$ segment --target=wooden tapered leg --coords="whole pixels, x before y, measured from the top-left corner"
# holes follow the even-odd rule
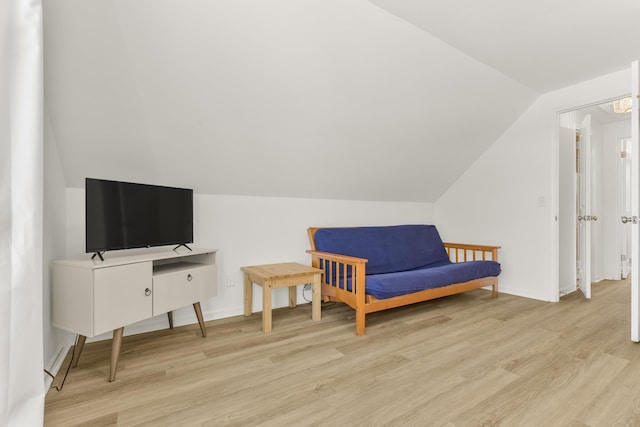
[[[200,304],[200,302],[197,302],[193,304],[194,309],[201,331],[203,337],[207,337],[206,327],[204,322]]]
[[[169,325],[170,330],[171,329],[175,328],[174,327],[173,319],[173,315],[172,311],[170,311],[167,313]]]
[[[109,378],[109,382],[113,382],[115,380],[115,376],[117,368],[123,335],[124,326],[113,331],[112,349],[111,356],[110,373]]]
[[[80,335],[79,334],[76,346],[73,351],[73,359],[72,364],[71,366],[75,368],[77,365],[84,346],[86,340],[86,336]]]

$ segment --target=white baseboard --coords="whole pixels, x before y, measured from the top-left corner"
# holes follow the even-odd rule
[[[57,352],[53,359],[49,361],[45,368],[50,373],[55,376],[57,375],[66,356],[68,352],[71,347],[70,345],[64,345],[59,347]],[[45,393],[50,389],[54,379],[45,373],[45,381],[44,385],[45,389]]]
[[[498,292],[502,293],[522,297],[543,301],[548,302],[556,302],[554,301],[550,301],[546,294],[539,293],[535,293],[528,289],[520,289],[516,287],[506,286],[499,285]]]

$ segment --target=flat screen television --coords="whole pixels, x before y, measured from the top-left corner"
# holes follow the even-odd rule
[[[193,189],[188,189],[88,178],[85,179],[86,234],[86,253],[93,252],[102,258],[101,253],[105,251],[169,245],[185,245],[193,242]]]

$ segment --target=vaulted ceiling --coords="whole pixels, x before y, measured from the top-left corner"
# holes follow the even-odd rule
[[[85,176],[189,187],[201,193],[366,200],[435,201],[541,93],[627,67],[640,51],[628,37],[640,35],[629,24],[640,15],[636,1],[618,0],[615,7],[603,1],[577,2],[473,0],[426,1],[404,0],[48,0],[44,2],[45,44],[45,102],[52,138],[57,144],[68,186],[82,188]]]

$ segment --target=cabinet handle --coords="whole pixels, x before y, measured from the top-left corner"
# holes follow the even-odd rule
[[[191,274],[188,274],[187,276],[187,280],[190,281],[192,281],[192,277],[193,278]]]
[[[150,296],[151,294],[151,290],[148,288],[145,289],[145,294],[146,296]]]

